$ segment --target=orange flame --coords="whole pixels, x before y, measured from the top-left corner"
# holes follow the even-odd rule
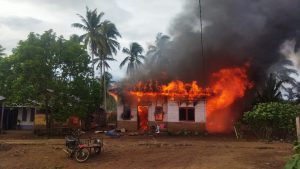
[[[161,85],[156,81],[154,84],[151,80],[147,83],[144,83],[140,81],[136,83],[136,84],[133,90],[129,90],[129,94],[132,95],[139,97],[149,97],[166,96],[170,98],[172,100],[176,99],[179,100],[196,100],[203,97],[211,95],[210,94],[210,92],[206,89],[200,88],[195,80],[191,83],[185,83],[181,81],[177,80],[171,82],[166,85]]]
[[[238,99],[244,97],[246,90],[252,88],[253,84],[248,80],[247,73],[247,66],[240,68],[228,68],[222,69],[218,72],[212,74],[210,86],[212,90],[215,95],[212,97],[208,98],[207,103],[207,109],[206,113],[207,117],[206,127],[209,133],[221,133],[233,131],[232,130],[233,125],[238,118],[236,114],[232,109],[232,104]]]
[[[132,96],[136,96],[138,99],[138,101],[145,100],[162,96],[167,97],[171,100],[184,101],[198,100],[205,97],[207,98],[206,113],[206,128],[208,132],[213,133],[224,133],[232,131],[233,125],[238,117],[238,113],[233,111],[233,105],[238,99],[243,98],[245,94],[248,89],[252,88],[253,84],[248,80],[247,74],[248,64],[243,67],[225,68],[218,71],[212,74],[208,88],[204,89],[199,86],[196,81],[189,83],[185,83],[178,80],[172,81],[166,85],[161,85],[158,81],[154,81],[150,80],[146,83],[140,81],[136,83],[134,87],[127,90],[128,94]]]

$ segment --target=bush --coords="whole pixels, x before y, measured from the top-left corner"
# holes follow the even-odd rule
[[[243,117],[243,121],[246,122],[253,131],[257,137],[267,139],[276,138],[285,139],[288,137],[296,137],[296,128],[295,119],[299,114],[299,107],[288,103],[274,102],[268,103],[261,103],[255,106],[252,111],[246,112]]]
[[[300,145],[296,145],[294,148],[295,153],[290,160],[286,163],[285,168],[286,169],[299,169],[300,167]]]

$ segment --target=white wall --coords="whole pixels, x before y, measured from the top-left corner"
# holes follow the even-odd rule
[[[206,122],[206,101],[204,100],[202,100],[198,102],[196,106],[195,104],[195,122],[199,122],[204,123]]]
[[[183,103],[179,105],[178,106],[178,102],[173,101],[169,101],[167,107],[168,112],[167,115],[167,121],[170,122],[179,122],[179,107],[194,107],[194,105],[192,103],[190,104]],[[204,123],[206,122],[206,105],[205,100],[200,100],[195,106],[195,122],[199,122]]]
[[[178,105],[178,102],[174,101],[168,101],[168,103],[163,104],[162,100],[161,102],[153,103],[149,106],[148,113],[148,117],[149,121],[155,121],[154,113],[155,111],[155,107],[157,106],[161,106],[163,107],[164,115],[164,120],[162,121],[169,122],[179,122],[179,107],[194,107],[194,105],[193,104],[189,104],[183,103],[180,105]],[[199,122],[204,123],[206,122],[206,104],[205,100],[200,100],[195,107],[195,122]],[[127,121],[137,121],[137,105],[132,103],[131,108],[131,113],[132,117],[131,120],[124,120]],[[123,118],[122,120],[121,115],[123,112],[124,108],[123,104],[118,104],[117,109],[117,120],[119,121],[123,121]]]
[[[118,121],[122,121],[123,119],[122,120],[121,116],[123,112],[124,108],[123,104],[119,103],[121,104],[117,104],[117,119]]]
[[[179,120],[179,107],[177,102],[173,101],[168,101],[167,110],[168,110],[167,121],[170,122],[178,122]]]
[[[155,111],[155,109],[156,105],[153,103],[149,106],[148,111],[148,120],[151,121],[155,121],[154,115]]]
[[[30,121],[31,111],[31,109],[30,108],[26,108],[27,110],[27,116],[26,121],[23,121],[22,119],[23,111],[23,107],[19,107],[18,110],[18,117],[17,119],[21,121],[20,125],[23,126],[32,126],[34,125],[34,121]]]
[[[121,117],[122,114],[124,110],[124,105],[120,103],[120,104],[117,105],[117,120],[120,121],[137,121],[137,108],[136,104],[132,104],[130,108],[131,110],[131,114],[132,118],[129,120],[123,120]]]

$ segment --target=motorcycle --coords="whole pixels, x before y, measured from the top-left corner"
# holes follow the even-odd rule
[[[84,132],[80,130],[76,130],[72,132],[71,135],[67,135],[65,138],[65,141],[66,149],[62,149],[72,158],[75,158],[76,161],[82,163],[80,162],[85,162],[89,157],[92,151],[93,150],[95,154],[100,154],[103,147],[103,139],[97,138],[82,139],[81,140],[79,136],[82,134],[84,134]]]

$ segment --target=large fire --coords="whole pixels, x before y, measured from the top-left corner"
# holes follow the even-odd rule
[[[204,89],[199,86],[195,80],[190,83],[185,83],[179,80],[172,81],[166,85],[161,84],[157,81],[141,82],[137,82],[135,86],[128,89],[129,95],[133,95],[139,98],[146,98],[167,97],[171,100],[180,101],[196,101],[200,99],[207,98],[206,119],[206,127],[209,133],[221,133],[228,132],[232,131],[232,127],[238,116],[236,112],[232,108],[233,103],[239,99],[244,97],[246,91],[254,85],[248,80],[247,73],[247,66],[242,67],[224,68],[212,74],[210,78],[208,87]]]
[[[248,80],[247,73],[247,66],[239,68],[238,67],[234,68],[230,68],[222,69],[217,72],[212,74],[211,78],[210,85],[209,85],[212,90],[214,94],[213,96],[208,98],[207,103],[207,109],[206,113],[207,113],[206,127],[209,132],[214,133],[221,133],[228,132],[232,131],[232,127],[235,121],[237,120],[238,116],[237,112],[233,112],[232,105],[237,99],[244,97],[246,90],[252,88],[253,84]]]

